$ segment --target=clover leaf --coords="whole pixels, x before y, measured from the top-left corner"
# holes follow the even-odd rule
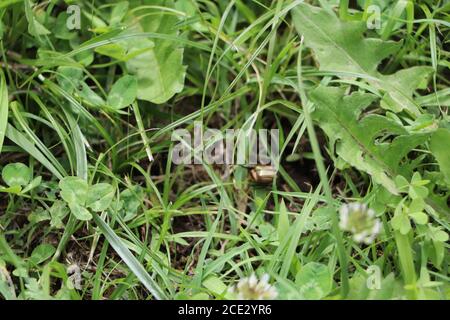
[[[115,189],[109,184],[105,183],[101,183],[91,186],[84,180],[78,177],[66,177],[60,181],[59,186],[61,190],[61,197],[68,205],[71,211],[77,219],[84,221],[92,220],[92,215],[88,209],[90,209],[95,212],[100,212],[106,210],[110,205],[114,197]]]
[[[2,171],[2,177],[4,181],[8,186],[12,187],[16,187],[18,186],[22,187],[27,185],[31,181],[32,175],[31,169],[23,163],[13,163],[5,166]]]

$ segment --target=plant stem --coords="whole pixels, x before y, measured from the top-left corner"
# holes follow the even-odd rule
[[[414,262],[412,254],[413,249],[412,249],[408,235],[402,235],[399,231],[395,231],[395,239],[397,246],[401,268],[405,284],[407,288],[406,293],[409,299],[417,299],[416,275],[414,266]]]
[[[305,120],[307,127],[308,134],[314,157],[327,201],[330,206],[333,202],[333,198],[332,191],[330,187],[323,159],[310,113],[310,109],[313,105],[308,100],[303,87],[302,74],[301,56],[303,45],[303,37],[301,43],[299,50],[297,67],[298,85],[298,89],[302,103]],[[341,294],[344,299],[347,296],[349,288],[348,277],[348,269],[347,271],[348,262],[345,248],[340,230],[338,224],[338,217],[336,214],[332,216],[332,231],[335,238],[336,238],[339,262],[341,267]]]
[[[132,105],[135,116],[139,131],[150,163],[154,160],[149,144],[149,140],[146,134],[141,115],[140,113],[138,104],[136,102]]]

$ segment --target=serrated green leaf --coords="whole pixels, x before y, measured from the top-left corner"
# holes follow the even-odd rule
[[[447,182],[450,186],[450,149],[449,145],[450,137],[450,130],[442,128],[436,131],[431,137],[430,144],[430,149],[437,161],[439,165],[440,169],[443,174]]]
[[[357,92],[345,97],[345,88],[326,87],[320,86],[310,93],[310,98],[314,103],[316,108],[312,115],[319,125],[328,136],[332,144],[336,146],[336,152],[341,158],[354,167],[371,175],[376,182],[382,185],[396,195],[398,190],[393,180],[396,176],[400,160],[413,148],[426,141],[428,134],[410,134],[401,126],[394,121],[380,115],[370,115],[361,117],[362,112],[375,100],[375,96]],[[390,142],[380,142],[379,138],[388,134],[397,136]]]
[[[394,111],[399,111],[406,109],[416,116],[421,115],[418,106],[412,98],[413,91],[423,84],[424,80],[434,71],[431,67],[418,67],[402,70],[393,75],[382,75],[377,70],[378,65],[387,57],[397,51],[401,47],[401,42],[384,41],[376,38],[365,38],[364,33],[367,28],[364,21],[353,21],[343,22],[331,11],[301,3],[292,11],[294,23],[297,30],[305,39],[305,44],[313,50],[320,65],[320,70],[342,73],[346,76],[352,75],[356,77],[363,78],[379,90],[386,93],[383,106]]]
[[[41,37],[39,36],[43,35],[47,35],[51,33],[47,28],[38,21],[34,14],[32,7],[34,4],[33,2],[29,0],[24,0],[25,6],[25,14],[26,18],[28,21],[28,32],[35,37],[38,41],[42,41]]]

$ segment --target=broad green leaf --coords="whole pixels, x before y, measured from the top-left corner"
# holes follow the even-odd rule
[[[321,299],[328,295],[332,288],[332,274],[327,266],[319,263],[314,262],[310,262],[302,267],[296,276],[295,282],[299,289],[301,295],[304,299],[311,300],[316,300]]]
[[[56,19],[55,24],[52,30],[56,38],[65,40],[69,40],[74,39],[77,35],[77,33],[68,29],[67,26],[67,22],[69,18],[68,13],[64,11],[60,13]]]
[[[394,273],[390,273],[387,277],[383,279],[380,285],[380,288],[371,290],[370,291],[368,299],[379,300],[399,299],[403,294],[403,286],[400,281],[395,279]],[[367,287],[367,280],[365,283]]]
[[[320,86],[310,93],[310,98],[314,103],[316,108],[312,115],[314,119],[326,133],[339,156],[352,166],[371,175],[376,183],[380,184],[396,195],[398,191],[393,179],[397,176],[400,161],[413,148],[425,142],[429,134],[409,134],[406,129],[394,121],[383,116],[374,114],[363,116],[362,112],[376,99],[373,95],[356,92],[349,96],[345,96],[345,88],[326,87]],[[397,136],[390,142],[383,142],[381,138],[390,135]]]
[[[207,293],[198,293],[188,298],[191,300],[209,300],[210,297],[209,296]]]
[[[61,190],[61,197],[69,204],[77,204],[82,206],[85,204],[88,197],[88,185],[86,181],[78,177],[66,177],[59,182],[59,186]]]
[[[403,286],[401,281],[395,279],[394,273],[390,273],[387,277],[378,279],[381,281],[379,288],[369,289],[368,284],[369,278],[368,280],[368,275],[362,272],[357,272],[350,280],[350,289],[349,294],[345,299],[352,300],[385,300],[400,299],[403,294]]]
[[[5,166],[2,171],[2,177],[6,184],[11,187],[18,186],[22,187],[27,185],[31,182],[32,174],[31,169],[23,163],[13,163]]]
[[[90,19],[91,27],[93,30],[93,32],[97,32],[97,29],[99,33],[100,33],[108,28],[105,27],[107,27],[106,23],[101,18],[90,12],[83,10],[82,13],[89,21]]]
[[[2,71],[0,71],[0,153],[1,153],[5,136],[6,132],[7,125],[8,119],[8,91],[5,80],[4,75]]]
[[[2,269],[4,269],[1,265],[0,268],[0,296],[5,300],[15,300],[17,299],[15,291],[15,288],[11,287],[8,282],[4,280],[5,276],[2,273],[2,272],[6,274],[7,271],[3,271]],[[0,35],[1,37],[1,32]]]
[[[58,73],[56,78],[58,83],[64,91],[71,94],[72,93],[78,88],[79,84],[82,79],[83,75],[83,70],[79,68],[70,67],[66,66],[60,66],[62,67],[58,67],[57,71]]]
[[[305,298],[299,290],[295,283],[287,278],[282,278],[284,277],[277,276],[276,289],[277,287],[278,294],[277,299],[282,300],[304,300]]]
[[[50,217],[49,212],[40,207],[37,207],[33,212],[28,215],[28,221],[33,225],[43,221],[50,220]]]
[[[105,45],[96,48],[95,51],[96,52],[103,55],[111,57],[118,60],[123,61],[127,60],[127,50],[126,46],[118,43],[114,43]]]
[[[420,172],[416,171],[417,172],[414,172],[412,177],[411,180],[411,184],[415,186],[423,186],[429,183],[429,180],[423,180],[421,175]]]
[[[439,165],[440,169],[443,174],[447,182],[450,186],[450,149],[449,145],[450,139],[450,130],[442,128],[436,131],[431,137],[430,144],[430,149],[437,161]]]
[[[69,203],[69,207],[71,211],[72,214],[79,220],[84,221],[88,221],[92,219],[92,214],[84,207],[76,203]]]
[[[407,109],[417,116],[419,116],[420,112],[418,108],[418,104],[412,98],[413,95],[416,89],[425,89],[427,86],[428,79],[433,70],[431,67],[419,66],[401,70],[392,75],[384,76],[379,74],[378,77],[379,81],[370,82],[376,87],[386,93],[383,99],[381,106],[386,109],[396,112],[400,112],[404,109]]]
[[[208,27],[204,24],[203,24],[201,19],[198,19],[199,8],[199,3],[189,0],[177,0],[175,3],[175,9],[182,12],[185,14],[185,18],[189,19],[193,21],[197,21],[199,22],[189,23],[189,27],[199,33],[208,31]],[[239,0],[236,4],[236,8],[240,10],[241,8],[246,7]],[[255,14],[254,13],[249,10],[251,14]]]
[[[409,211],[410,213],[415,212],[421,212],[424,210],[425,206],[425,201],[420,198],[412,200],[410,204],[409,205]]]
[[[443,242],[447,242],[449,240],[449,236],[446,232],[441,230],[437,230],[434,235],[433,237],[435,241]]]
[[[425,235],[428,241],[425,243],[429,253],[432,261],[435,266],[440,269],[445,256],[447,251],[445,247],[446,243],[449,239],[448,234],[442,230],[442,227],[433,227],[431,223],[426,226],[427,229]]]
[[[42,42],[43,41],[41,37],[39,36],[43,35],[47,35],[51,33],[50,32],[45,26],[41,24],[35,16],[33,8],[32,8],[34,4],[33,2],[29,0],[25,0],[24,2],[25,6],[25,16],[28,22],[28,32],[35,37],[38,41]]]
[[[143,189],[139,186],[132,186],[127,189],[121,192],[120,198],[122,205],[123,217],[122,217],[125,222],[135,217],[139,208],[142,204],[144,197]]]
[[[85,100],[85,102],[95,107],[100,107],[105,105],[105,102],[101,96],[100,96],[89,87],[85,82],[81,82],[81,90],[78,91],[78,95],[83,99]]]
[[[110,25],[115,25],[120,23],[125,16],[127,14],[129,5],[128,1],[121,1],[116,3],[115,2],[113,9],[111,13]]]
[[[415,222],[415,223],[423,225],[427,223],[428,221],[428,217],[425,213],[421,212],[412,212],[414,213],[409,213],[409,215]]]
[[[104,183],[100,183],[90,187],[86,203],[86,206],[96,212],[100,212],[106,210],[110,205],[114,197],[115,192],[114,188],[110,184]]]
[[[161,38],[151,41],[147,39],[142,39],[138,41],[133,40],[127,41],[129,53],[146,49],[143,53],[127,61],[126,64],[128,71],[136,76],[138,83],[138,99],[149,101],[156,104],[160,104],[165,102],[183,89],[186,68],[183,64],[183,55],[184,49],[179,43]],[[161,15],[147,15],[140,20],[136,30],[130,30],[130,32],[140,31],[157,33],[161,35],[169,35],[176,36],[178,33],[176,26],[178,19],[175,15],[169,14]],[[174,8],[173,1],[157,0],[151,4]]]
[[[55,201],[51,208],[48,210],[50,215],[51,221],[50,223],[52,227],[57,228],[59,229],[64,227],[63,220],[67,215],[69,213],[69,209],[66,204],[62,201]]]
[[[159,104],[163,103],[170,99],[173,95],[179,92],[183,89],[184,85],[185,68],[182,64],[182,49],[175,48],[167,43],[162,43],[161,47],[149,49],[135,58],[128,60],[126,64],[129,72],[135,75],[138,81],[138,98],[144,100]],[[143,48],[136,45],[132,50],[140,50]],[[147,41],[142,41],[142,46]],[[164,50],[163,44],[166,48]]]
[[[400,111],[406,109],[416,116],[421,115],[418,106],[412,98],[413,91],[419,87],[423,87],[424,83],[433,70],[431,67],[418,67],[402,70],[393,75],[382,75],[377,70],[378,65],[386,58],[400,48],[401,42],[384,41],[376,38],[365,38],[364,33],[367,29],[365,22],[350,21],[346,22],[340,21],[333,12],[306,4],[301,3],[293,11],[294,25],[299,33],[304,36],[306,45],[313,50],[320,65],[320,70],[335,72],[347,77],[351,75],[355,77],[363,78],[376,88],[386,93],[383,106],[394,111]]]
[[[222,295],[227,293],[227,291],[228,287],[224,284],[222,280],[221,280],[216,276],[211,276],[204,280],[202,284],[202,285],[207,289],[214,294],[218,296],[222,296]]]
[[[411,185],[409,189],[409,196],[413,199],[424,199],[428,196],[429,192],[427,188],[423,186],[417,186]]]
[[[56,250],[52,245],[48,244],[41,244],[33,250],[32,255],[31,253],[30,261],[36,265],[40,264],[48,259],[54,254]]]
[[[229,292],[227,287],[223,281],[216,276],[212,275],[214,276],[210,276],[205,280],[203,281],[202,285],[213,294],[219,297],[223,297],[230,300],[235,299],[233,293]]]
[[[111,107],[115,109],[121,109],[129,105],[135,101],[137,94],[137,82],[135,77],[127,75],[119,79],[112,87],[107,100],[107,104]]]

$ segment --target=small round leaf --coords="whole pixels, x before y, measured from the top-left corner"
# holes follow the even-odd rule
[[[2,177],[6,184],[11,187],[18,186],[25,186],[31,181],[32,175],[31,169],[23,163],[13,163],[5,166],[2,171]]]

